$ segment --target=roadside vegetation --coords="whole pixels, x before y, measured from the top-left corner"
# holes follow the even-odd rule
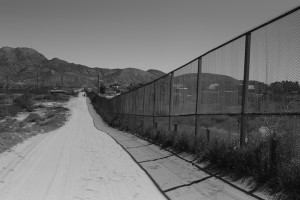
[[[178,131],[168,131],[168,126],[163,124],[163,120],[157,120],[161,125],[157,128],[153,128],[153,119],[148,117],[133,117],[129,115],[124,115],[112,116],[102,111],[100,106],[93,101],[96,110],[109,125],[118,129],[136,134],[164,148],[171,148],[177,152],[187,152],[197,158],[197,162],[204,164],[208,170],[217,170],[220,175],[233,181],[240,181],[246,183],[253,193],[259,191],[270,194],[277,199],[300,199],[300,137],[299,133],[300,123],[300,117],[291,115],[264,116],[264,115],[251,116],[247,117],[246,139],[244,147],[240,147],[239,140],[240,123],[239,118],[225,115],[215,116],[206,116],[200,119],[197,135],[193,134],[195,129],[194,121],[189,122],[185,119],[175,119],[179,126]]]
[[[14,99],[11,105],[0,106],[0,153],[5,151],[9,149],[13,146],[32,136],[36,135],[40,133],[45,133],[56,129],[62,126],[67,121],[69,114],[69,109],[64,107],[66,103],[71,97],[66,95],[60,94],[53,94],[43,93],[35,94],[27,92],[21,95],[20,95]],[[72,96],[78,95],[77,93]]]

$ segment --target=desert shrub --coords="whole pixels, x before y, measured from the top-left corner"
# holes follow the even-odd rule
[[[13,105],[6,106],[2,106],[0,110],[0,118],[3,118],[7,116],[14,116],[19,112],[21,111],[21,107],[18,105],[13,104]]]
[[[127,122],[127,127],[128,127],[127,131],[133,133],[138,133],[137,128],[129,119],[129,122]]]
[[[54,117],[46,119],[44,119],[36,121],[37,124],[41,126],[51,125],[51,126],[55,125],[55,126],[65,123],[61,121],[62,120],[57,117],[55,115]]]
[[[177,134],[176,132],[174,139],[173,146],[176,150],[183,151],[189,151],[189,146],[190,148],[189,142],[189,138],[188,138],[186,133],[182,132],[178,132]]]
[[[34,98],[36,100],[43,100],[46,95],[47,94],[38,94],[40,95],[35,95]]]
[[[19,112],[21,111],[21,107],[17,105],[10,105],[12,106],[8,106],[7,111],[8,115],[13,116],[14,116]]]
[[[13,101],[15,105],[20,107],[21,109],[25,109],[30,112],[33,111],[34,107],[33,99],[31,94],[28,93],[23,95],[19,97],[18,97]]]
[[[173,138],[172,133],[171,135],[168,131],[164,130],[157,130],[156,132],[156,136],[154,140],[164,148],[166,148],[172,146],[173,142]]]
[[[294,192],[299,190],[300,186],[300,142],[299,127],[300,129],[299,117],[291,117],[283,119],[279,130],[278,128],[278,133],[276,136],[276,162],[278,181],[281,188],[289,193],[292,199],[300,199],[300,192]]]
[[[70,98],[70,96],[63,94],[48,94],[44,96],[43,99],[43,100],[58,101],[68,101]]]
[[[207,142],[202,138],[204,137],[200,137],[198,134],[195,138],[194,149],[195,155],[198,157],[202,157],[203,153],[207,148]]]
[[[24,120],[27,122],[37,122],[45,120],[39,115],[40,114],[35,113],[30,113],[30,115]]]
[[[232,143],[228,143],[221,141],[216,140],[209,143],[206,147],[205,151],[201,155],[201,161],[208,161],[212,165],[216,166],[216,167],[229,170],[237,174],[244,176],[251,176],[256,178],[259,182],[267,180],[268,177],[270,177],[270,171],[268,167],[268,151],[265,143],[262,143],[254,145],[248,145],[244,147],[239,147],[239,145]]]
[[[47,94],[49,90],[46,88],[40,88],[38,89],[34,89],[28,91],[36,96],[43,95]]]
[[[7,116],[7,110],[6,112],[7,107],[5,106],[1,106],[0,109],[0,119],[5,118],[3,117]]]
[[[45,116],[45,118],[49,119],[50,118],[54,117],[56,113],[55,111],[50,111],[52,112],[48,112]]]
[[[34,107],[35,109],[46,108],[46,106],[41,104],[36,104],[38,105],[34,105]]]
[[[116,128],[120,127],[121,123],[119,119],[116,117],[112,119],[109,123],[109,125]]]
[[[18,120],[12,119],[8,119],[6,120],[5,121],[5,122],[0,123],[0,134],[5,132],[9,130],[10,130],[10,128],[14,126],[16,121]]]
[[[250,132],[247,136],[247,140],[244,146],[240,147],[238,143],[218,140],[213,140],[208,143],[200,139],[197,139],[196,148],[197,155],[201,155],[201,161],[208,161],[213,166],[218,168],[227,170],[241,177],[252,177],[259,183],[263,184],[265,183],[272,188],[273,192],[283,191],[288,195],[288,199],[299,199],[300,177],[300,172],[299,133],[299,119],[292,118],[280,119],[271,119],[277,123],[277,127],[271,125],[275,124],[269,119],[268,129],[274,131],[273,134],[260,135],[257,127],[267,126],[265,124],[256,124],[255,127],[250,127]],[[271,155],[271,145],[275,145],[274,158]],[[180,144],[185,144],[184,139]],[[262,120],[256,120],[260,123],[262,123]]]
[[[149,128],[142,127],[141,136],[148,139],[151,139],[151,129]]]
[[[280,165],[278,168],[278,178],[279,184],[282,188],[281,189],[287,193],[291,198],[292,199],[300,199],[300,195],[299,191],[300,185],[300,159],[298,158],[293,158],[290,162],[284,163],[280,163]]]
[[[152,137],[155,142],[155,143],[160,144],[164,143],[163,142],[163,134],[161,130],[153,129],[152,133]]]
[[[128,131],[129,129],[128,122],[124,120],[122,120],[120,124],[119,130],[124,131]]]
[[[69,109],[65,107],[61,106],[56,106],[52,108],[54,111],[62,112],[69,111]]]
[[[150,127],[146,128],[144,132],[145,132],[144,135],[145,133],[145,137],[149,138],[151,141],[155,143],[156,141],[156,139],[157,131]]]
[[[197,144],[194,136],[184,131],[182,132],[180,132],[174,133],[173,148],[175,148],[177,150],[184,152],[194,153],[196,152],[196,148]]]
[[[51,109],[51,110],[46,113],[45,118],[46,118],[48,119],[53,117],[59,113],[65,112],[69,111],[69,109],[61,106],[57,106],[52,108]]]
[[[131,124],[130,128],[132,132],[137,134],[143,137],[144,137],[143,131],[143,127],[139,125],[137,125]]]

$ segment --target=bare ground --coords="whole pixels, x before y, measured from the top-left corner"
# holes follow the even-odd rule
[[[51,200],[68,199],[129,199],[154,200],[165,199],[164,197],[145,173],[115,141],[105,133],[98,130],[94,127],[93,121],[88,111],[85,98],[80,97],[72,99],[67,106],[71,111],[71,116],[68,122],[62,127],[54,131],[43,134],[39,134],[14,147],[10,152],[6,151],[0,155],[0,200],[16,200],[38,200],[47,199]]]

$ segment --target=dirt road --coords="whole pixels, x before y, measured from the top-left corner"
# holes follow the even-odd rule
[[[48,200],[71,199],[75,200],[96,199],[114,200],[139,199],[145,200],[150,199],[165,199],[164,197],[145,173],[115,141],[105,133],[98,130],[94,127],[92,119],[88,111],[85,98],[80,96],[71,100],[68,105],[72,114],[70,119],[65,126],[55,131],[36,136],[15,147],[11,151],[0,154],[0,200]]]

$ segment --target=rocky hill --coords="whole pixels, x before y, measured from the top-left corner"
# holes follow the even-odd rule
[[[148,70],[146,71],[156,76],[159,76],[160,77],[165,75],[165,73],[161,71],[153,69]]]
[[[18,74],[23,72],[27,72],[33,70],[38,67],[43,63],[47,61],[46,57],[41,54],[33,49],[29,48],[16,48],[4,47],[0,49],[0,75],[11,73],[9,74]]]
[[[131,80],[135,80],[135,83],[146,83],[151,81],[161,76],[155,75],[146,71],[141,70],[133,68],[127,68],[123,69],[119,69],[115,70],[111,73],[108,74],[104,76],[103,80],[108,83],[119,81],[117,82],[122,85],[127,84],[131,82]]]
[[[19,88],[34,87],[37,85],[40,87],[78,87],[87,86],[92,87],[97,85],[97,76],[99,75],[103,83],[107,85],[112,84],[126,85],[139,84],[144,84],[165,74],[157,70],[151,70],[145,71],[133,68],[119,69],[92,68],[82,65],[72,63],[56,58],[49,60],[43,55],[35,50],[30,48],[18,48],[4,47],[0,49],[0,87],[5,88],[8,82],[9,88]]]

